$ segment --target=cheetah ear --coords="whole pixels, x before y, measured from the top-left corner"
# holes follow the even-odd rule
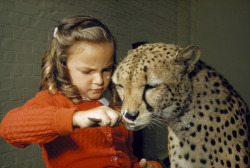
[[[200,54],[201,54],[199,47],[195,46],[190,46],[186,48],[181,51],[177,56],[175,61],[176,63],[180,63],[185,65],[188,67],[186,67],[188,72],[191,72],[193,69],[195,65],[200,58]]]

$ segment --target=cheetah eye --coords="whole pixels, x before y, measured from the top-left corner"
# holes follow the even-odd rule
[[[145,84],[145,90],[148,90],[158,88],[156,87],[160,86],[160,84],[156,84],[152,85],[147,84],[146,86]]]
[[[116,86],[116,88],[124,89],[123,88],[123,86],[119,84],[114,85]]]

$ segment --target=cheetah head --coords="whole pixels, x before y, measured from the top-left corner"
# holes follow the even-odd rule
[[[123,121],[128,129],[134,131],[139,130],[149,125],[157,124],[159,121],[163,121],[168,124],[176,120],[183,113],[189,101],[189,97],[192,91],[192,86],[188,76],[193,69],[200,56],[200,51],[198,47],[192,46],[183,49],[173,44],[157,43],[150,43],[139,47],[129,52],[128,56],[121,61],[114,72],[112,80],[115,85],[115,90],[122,102],[122,107],[121,112],[123,116]]]

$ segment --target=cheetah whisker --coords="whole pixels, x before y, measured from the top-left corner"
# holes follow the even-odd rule
[[[156,126],[162,128],[164,128],[162,127],[166,124],[157,118],[152,118],[149,124],[149,126],[153,126],[152,127]]]

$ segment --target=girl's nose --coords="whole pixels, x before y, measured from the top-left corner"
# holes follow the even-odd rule
[[[95,84],[100,85],[102,85],[104,82],[103,78],[103,74],[101,73],[96,73],[94,77],[94,80],[93,80]]]

